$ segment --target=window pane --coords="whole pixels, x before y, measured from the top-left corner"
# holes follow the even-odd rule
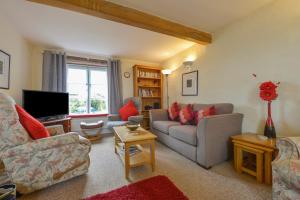
[[[68,70],[68,83],[74,83],[87,84],[87,69],[82,67],[80,69],[80,66],[76,67],[75,65],[69,65]],[[73,67],[75,68],[72,68]]]
[[[102,68],[100,69],[91,69],[90,72],[90,113],[108,113],[108,92],[107,77],[107,73],[106,68]]]
[[[88,90],[87,79],[87,69],[83,68],[70,68],[69,66],[68,71],[68,82],[67,87],[68,85],[69,98],[70,114],[83,114],[88,112],[87,109]]]

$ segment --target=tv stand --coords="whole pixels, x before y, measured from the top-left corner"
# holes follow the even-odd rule
[[[52,120],[44,121],[41,123],[45,126],[60,125],[62,125],[63,126],[65,133],[71,132],[71,118],[69,117],[64,117],[66,118],[56,119]]]

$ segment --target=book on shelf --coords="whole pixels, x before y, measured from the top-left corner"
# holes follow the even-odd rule
[[[154,95],[152,90],[150,89],[139,89],[138,92],[139,96],[142,97],[153,97]]]
[[[160,73],[152,72],[146,72],[141,70],[137,70],[138,77],[145,78],[160,78]]]
[[[132,156],[137,154],[141,152],[143,152],[135,145],[133,145],[129,147],[129,155]],[[121,150],[121,153],[124,154],[125,154],[125,147],[123,143],[120,143],[118,144]]]

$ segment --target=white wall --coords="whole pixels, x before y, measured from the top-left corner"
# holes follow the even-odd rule
[[[29,43],[24,39],[22,37],[5,19],[4,17],[0,16],[0,49],[6,53],[10,54],[11,58],[10,71],[10,89],[8,90],[4,89],[0,89],[0,92],[6,93],[10,95],[15,99],[17,103],[22,104],[22,89],[31,89],[31,61],[30,57],[31,53],[31,47]]]
[[[300,62],[299,58],[300,46],[300,1],[296,0],[277,0],[271,5],[260,10],[248,17],[237,22],[215,34],[213,43],[205,47],[197,45],[186,51],[164,62],[163,65],[170,68],[175,68],[180,67],[170,76],[170,92],[171,102],[176,101],[189,103],[196,102],[232,102],[235,106],[235,111],[240,112],[245,114],[243,126],[243,131],[258,132],[262,132],[266,115],[266,102],[262,102],[259,98],[258,93],[258,87],[260,82],[271,80],[281,82],[279,90],[279,98],[273,104],[273,117],[278,135],[300,135]],[[185,97],[181,96],[181,77],[183,70],[180,66],[182,61],[192,54],[197,55],[192,69],[199,70],[199,95],[196,97]],[[250,75],[255,72],[258,76],[256,80]]]

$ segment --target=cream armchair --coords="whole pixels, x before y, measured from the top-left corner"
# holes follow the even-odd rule
[[[272,186],[273,192],[273,200],[285,200],[300,199],[300,141],[300,137],[290,137],[286,138],[281,138],[277,140],[277,146],[279,150],[279,153],[276,159],[272,163],[273,187]]]
[[[24,194],[32,192],[83,174],[87,172],[90,164],[89,155],[91,145],[89,141],[75,133],[64,133],[62,126],[57,126],[47,127],[50,133],[51,137],[37,140],[32,140],[20,123],[14,106],[15,104],[13,100],[8,96],[0,93],[0,170],[3,169],[11,176],[12,182],[17,185],[17,191]]]

